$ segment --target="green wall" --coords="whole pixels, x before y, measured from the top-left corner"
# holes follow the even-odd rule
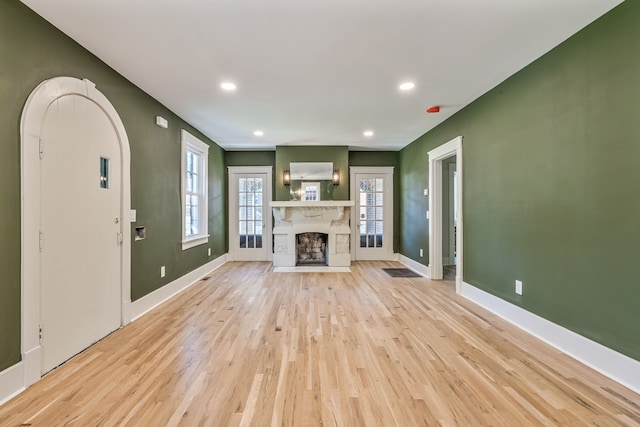
[[[640,256],[640,198],[637,193],[640,176],[640,119],[640,3],[627,1],[402,150],[399,157],[402,176],[401,253],[426,265],[429,257],[417,258],[417,247],[427,248],[428,224],[420,220],[427,206],[421,190],[427,186],[427,152],[459,135],[463,136],[464,281],[638,360],[640,356],[638,260]],[[514,295],[514,283],[517,278],[524,283],[524,296]]]
[[[0,371],[20,361],[20,291],[21,287],[20,270],[20,118],[25,101],[33,89],[45,79],[60,76],[87,78],[111,101],[123,121],[131,145],[131,207],[137,210],[137,225],[146,225],[148,238],[143,241],[132,241],[132,300],[137,299],[213,259],[226,253],[226,172],[224,168],[224,152],[215,144],[67,37],[16,0],[0,0],[0,102],[3,106],[0,121],[0,270],[4,273],[0,285]],[[181,250],[180,157],[180,128],[184,128],[210,145],[209,214],[210,243],[185,251]],[[155,126],[155,115],[161,115],[169,121],[169,128],[165,130]],[[160,278],[160,265],[166,265],[166,278]],[[211,257],[206,255],[209,247],[213,249]]]
[[[349,156],[348,147],[344,146],[278,146],[276,149],[274,177],[275,187],[274,200],[281,201],[287,201],[291,199],[290,188],[283,185],[283,170],[289,170],[289,162],[333,162],[334,168],[340,170],[340,185],[334,188],[329,188],[322,197],[323,200],[349,200]]]

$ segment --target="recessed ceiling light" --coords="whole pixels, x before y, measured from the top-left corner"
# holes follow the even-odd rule
[[[227,91],[232,91],[237,89],[235,88],[237,88],[235,84],[230,82],[224,82],[221,84],[221,88]]]
[[[406,83],[402,83],[399,87],[399,89],[404,91],[413,89],[415,87],[415,83],[411,82],[404,82]]]
[[[367,137],[370,137],[374,135],[374,132],[369,130],[363,132],[363,135]]]
[[[257,136],[263,136],[264,134],[265,133],[261,130],[256,130],[255,132],[254,130],[254,135]]]

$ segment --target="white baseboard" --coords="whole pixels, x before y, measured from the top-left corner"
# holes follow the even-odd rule
[[[637,393],[640,393],[640,362],[578,334],[565,328],[473,286],[463,281],[460,294],[468,299],[490,311],[586,365]]]
[[[415,272],[424,276],[430,279],[430,269],[426,266],[411,259],[399,253],[398,261],[405,265],[409,268]]]
[[[24,367],[24,382],[25,387],[29,387],[32,384],[36,382],[41,378],[42,368],[42,347],[39,345],[25,352],[23,357]]]
[[[123,305],[125,324],[131,322],[198,281],[227,262],[227,255],[225,254],[172,282],[136,301]],[[16,396],[41,378],[41,345],[24,352],[22,361],[0,372],[0,405]]]
[[[20,393],[25,390],[24,379],[24,365],[22,361],[0,372],[0,406]]]
[[[189,287],[208,274],[220,267],[227,262],[227,253],[196,269],[141,298],[133,302],[124,305],[123,309],[124,313],[124,319],[126,324],[140,317],[161,304]]]

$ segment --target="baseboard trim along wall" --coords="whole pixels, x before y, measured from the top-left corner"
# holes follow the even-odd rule
[[[24,364],[22,361],[0,372],[0,405],[3,404],[25,390],[24,375]]]
[[[194,270],[179,278],[174,281],[139,299],[124,306],[123,311],[124,325],[135,320],[199,281],[203,277],[222,266],[227,262],[227,253]]]
[[[430,279],[430,271],[429,267],[425,266],[424,265],[413,260],[399,253],[398,261],[400,262],[415,272],[424,276]]]
[[[504,319],[530,334],[540,339],[566,354],[637,393],[640,393],[640,362],[578,334],[565,328],[464,282],[462,282],[461,295]]]
[[[205,276],[223,265],[227,262],[227,255],[225,254],[194,270],[157,290],[133,302],[123,305],[123,324],[125,325],[138,318],[169,299],[196,283]],[[39,346],[26,352],[23,356],[23,360],[16,364],[0,372],[0,406],[23,391],[30,385],[40,380],[41,347]]]

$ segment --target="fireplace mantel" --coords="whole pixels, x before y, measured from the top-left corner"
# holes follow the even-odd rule
[[[297,234],[308,232],[316,232],[328,234],[328,247],[327,262],[329,266],[349,266],[351,261],[350,246],[350,210],[354,205],[354,201],[319,201],[315,202],[293,201],[274,201],[270,203],[273,211],[274,221],[273,235],[274,239],[273,266],[290,267],[296,266],[295,239]]]

